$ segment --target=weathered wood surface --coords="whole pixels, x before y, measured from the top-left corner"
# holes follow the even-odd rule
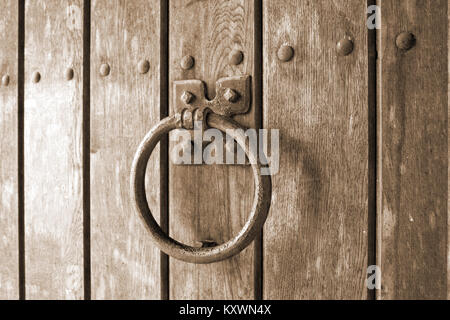
[[[18,73],[18,6],[16,0],[7,0],[0,2],[0,53],[0,150],[1,157],[0,162],[0,299],[19,299],[19,274],[18,259],[19,255],[18,244],[18,131],[18,110],[17,95]],[[9,77],[8,81],[3,77]]]
[[[160,64],[159,59],[160,5],[158,0],[146,1],[93,0],[92,4],[91,35],[91,131],[91,237],[92,299],[160,299],[160,253],[150,240],[148,233],[134,208],[131,200],[129,179],[132,160],[140,142],[153,125],[159,121],[159,71]],[[147,194],[150,207],[155,217],[159,218],[159,152],[155,152],[149,162]],[[147,74],[141,74],[138,70],[138,65],[141,60],[148,60],[150,68]],[[110,67],[110,75],[103,77],[100,74],[101,65],[107,63]]]
[[[448,88],[447,92],[448,98],[447,110],[448,114],[447,121],[447,132],[448,138],[447,136],[448,141],[447,146],[447,154],[449,153],[450,145],[450,135],[448,135],[449,131],[449,124],[448,122],[450,118],[450,108],[448,107],[450,104],[450,54],[450,12],[448,2],[447,4],[447,13],[448,17],[447,24],[448,22],[447,31],[448,35],[447,48],[447,57],[448,57],[447,61],[448,69],[447,68],[448,76]],[[450,204],[450,164],[448,164],[447,167],[448,172],[447,197],[448,195],[447,202],[447,228],[448,226],[447,235],[447,262],[448,260],[447,267],[447,284],[449,287],[450,281],[450,244],[449,246],[450,240],[450,216],[449,212]],[[450,291],[447,287],[447,300],[450,300]],[[448,155],[448,161],[450,162],[450,155]]]
[[[83,0],[54,1],[26,0],[24,137],[25,147],[25,275],[27,299],[83,299],[83,251],[83,121],[90,117],[90,194],[86,200],[90,203],[92,292],[93,299],[159,299],[162,285],[160,254],[134,209],[129,192],[129,168],[138,143],[160,117],[160,0],[92,0],[91,39],[91,111],[83,116]],[[373,256],[372,180],[370,75],[365,1],[293,0],[276,1],[264,0],[264,127],[280,130],[280,172],[273,176],[273,203],[264,234],[264,299],[370,299],[365,285],[366,269]],[[449,61],[448,0],[402,1],[380,0],[384,28],[378,32],[378,143],[377,262],[382,272],[382,289],[378,294],[378,299],[450,299],[450,236],[448,152]],[[206,1],[177,0],[170,2],[170,80],[199,79],[206,81],[210,98],[214,97],[217,78],[240,74],[255,75],[254,0]],[[170,166],[170,235],[193,246],[202,240],[226,241],[243,227],[252,203],[253,183],[250,168],[239,166]],[[9,74],[9,85],[0,84],[0,137],[2,156],[0,163],[0,299],[19,298],[18,155],[18,1],[4,0],[0,4],[0,78]],[[254,290],[254,246],[228,261],[200,267],[170,259],[170,299],[252,299],[259,289]],[[156,218],[160,216],[160,156],[156,151],[149,163],[147,192],[149,203]],[[405,30],[414,33],[417,44],[409,51],[396,48],[396,36]],[[354,38],[355,50],[347,57],[336,55],[336,43],[346,35]],[[295,47],[294,60],[282,64],[277,57],[277,50],[283,43]],[[237,117],[243,125],[256,126],[260,106],[253,105],[251,114]],[[232,49],[244,51],[244,63],[233,67],[227,60]],[[180,59],[187,54],[196,58],[193,70],[181,70]],[[141,75],[137,66],[141,60],[149,60],[149,72]],[[109,76],[100,76],[99,68],[107,62],[111,69]],[[65,78],[69,66],[75,71],[72,81]],[[40,83],[32,82],[35,70],[41,73]]]
[[[449,268],[448,259],[448,180],[448,22],[447,1],[406,1],[384,0],[380,2],[383,22],[379,40],[380,96],[379,105],[379,132],[381,164],[378,188],[380,192],[379,202],[378,260],[382,273],[382,289],[379,295],[380,299],[445,299],[449,296],[448,279]],[[399,50],[396,45],[396,36],[405,31],[411,32],[416,37],[416,44],[410,51]]]
[[[83,261],[82,134],[82,52],[83,4],[82,0],[60,1],[39,1],[26,1],[25,14],[25,110],[24,115],[25,131],[24,135],[25,205],[26,289],[26,299],[83,299]],[[65,79],[66,68],[74,68],[74,78],[69,81]],[[41,80],[37,83],[32,82],[33,72],[40,72]]]
[[[170,81],[186,79],[198,79],[206,82],[210,99],[214,97],[216,80],[222,77],[245,74],[252,74],[253,62],[253,1],[245,0],[219,1],[197,1],[183,0],[170,2],[170,32],[169,36],[170,68]],[[218,243],[223,243],[239,232],[245,222],[250,211],[253,198],[253,177],[249,167],[233,166],[177,166],[170,163],[170,233],[172,237],[187,244],[196,245],[203,240],[213,240]],[[239,255],[227,261],[208,265],[194,265],[170,259],[170,299],[252,299],[254,295],[253,284],[253,244]],[[237,66],[230,65],[228,59],[230,53],[234,48],[243,51],[245,57],[243,63]],[[236,117],[243,125],[254,126],[255,109],[261,106],[252,106],[252,112],[247,115]],[[190,70],[182,70],[179,63],[186,54],[195,58],[195,66]]]
[[[264,231],[264,299],[364,299],[368,296],[365,284],[368,255],[368,148],[368,60],[366,16],[366,2],[357,0],[337,1],[322,0],[318,1],[288,0],[284,1],[264,1],[264,128],[280,130],[280,172],[273,176],[273,192],[271,212]],[[346,35],[354,39],[354,51],[348,56],[339,56],[336,51],[336,45]],[[291,45],[296,51],[292,61],[285,63],[280,62],[277,57],[277,49],[284,44]]]

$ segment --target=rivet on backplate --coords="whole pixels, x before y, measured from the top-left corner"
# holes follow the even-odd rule
[[[224,98],[229,102],[233,103],[237,101],[239,97],[239,95],[235,90],[228,88],[227,88],[224,93]]]
[[[181,101],[187,105],[188,105],[193,101],[195,97],[192,93],[188,91],[184,91],[181,96]]]

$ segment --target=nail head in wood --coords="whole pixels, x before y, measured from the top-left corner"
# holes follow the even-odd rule
[[[354,44],[351,38],[349,37],[344,37],[344,38],[340,40],[337,44],[337,51],[340,56],[346,56],[352,53],[354,48]]]
[[[282,45],[279,49],[277,55],[278,55],[278,59],[283,62],[287,62],[291,60],[292,59],[294,55],[294,48],[288,45]]]
[[[37,83],[40,82],[41,78],[41,74],[40,73],[36,71],[36,72],[33,73],[32,78],[33,83]]]
[[[145,74],[149,71],[150,67],[150,64],[148,60],[141,60],[138,64],[138,72],[141,74]]]
[[[405,50],[405,51],[409,50],[415,46],[416,40],[415,36],[412,33],[408,32],[403,32],[399,34],[396,39],[396,46],[401,50]]]
[[[4,75],[2,78],[2,85],[4,86],[8,86],[10,82],[10,78],[9,75]]]
[[[73,68],[67,68],[65,74],[65,78],[67,81],[71,81],[74,77],[74,72]]]
[[[234,50],[230,53],[229,58],[229,63],[232,65],[237,65],[241,64],[244,58],[244,55],[242,51],[238,50]]]
[[[195,63],[195,61],[193,57],[189,55],[187,55],[183,57],[180,64],[182,69],[184,70],[188,70],[192,69]]]
[[[105,64],[107,63],[103,64],[102,64],[100,68],[100,75],[103,77],[105,77],[109,75],[110,73],[110,68],[109,64]]]

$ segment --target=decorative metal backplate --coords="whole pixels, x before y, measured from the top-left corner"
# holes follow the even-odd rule
[[[203,129],[207,129],[206,120],[207,113],[212,113],[231,118],[234,115],[247,113],[250,109],[251,103],[251,76],[246,75],[244,76],[238,76],[222,78],[216,82],[216,97],[212,100],[208,100],[206,92],[206,86],[204,82],[200,80],[188,80],[174,81],[173,94],[173,100],[176,116],[178,117],[179,127],[189,130],[193,130],[195,121],[201,121],[203,125]],[[194,140],[194,132],[191,131],[191,139]],[[202,147],[205,148],[208,143],[203,143]],[[234,148],[240,148],[236,143]],[[193,157],[193,148],[191,148],[192,152]]]
[[[186,80],[174,82],[174,104],[176,113],[180,113],[187,109],[194,113],[195,110],[205,111],[206,108],[217,114],[229,117],[238,114],[243,114],[249,112],[251,101],[251,76],[235,76],[219,79],[216,83],[216,97],[212,100],[206,99],[206,87],[204,82],[199,80]],[[192,93],[192,100],[189,104],[182,100],[184,93]],[[235,97],[232,96],[234,91]]]

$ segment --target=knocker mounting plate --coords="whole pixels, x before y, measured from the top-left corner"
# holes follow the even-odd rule
[[[175,115],[178,127],[190,131],[190,139],[178,145],[182,146],[182,153],[189,155],[190,160],[174,161],[178,165],[195,165],[204,164],[204,161],[195,161],[195,153],[200,149],[201,155],[210,143],[209,141],[198,141],[195,137],[197,136],[193,129],[201,129],[200,136],[202,140],[203,131],[208,128],[207,121],[207,115],[210,113],[230,118],[235,115],[247,113],[250,109],[251,105],[251,76],[245,75],[222,78],[216,81],[216,97],[212,100],[208,100],[206,92],[206,86],[204,82],[200,80],[190,80],[174,81],[173,92]],[[237,152],[233,151],[240,149],[240,146],[233,141],[231,145],[222,140],[223,155],[231,151],[235,160],[226,164],[231,165],[243,165],[247,166],[250,163],[246,160],[241,164],[237,159]],[[178,141],[180,132],[176,130],[173,134],[173,141]],[[215,164],[225,164],[224,161]]]
[[[237,114],[243,114],[249,112],[251,101],[251,76],[236,76],[219,79],[216,83],[216,97],[212,100],[208,100],[206,96],[206,87],[204,82],[199,80],[183,80],[174,82],[174,100],[175,112],[182,115],[183,128],[187,129],[193,129],[192,121],[203,121],[204,115],[208,112],[212,112],[224,116],[230,117]]]

